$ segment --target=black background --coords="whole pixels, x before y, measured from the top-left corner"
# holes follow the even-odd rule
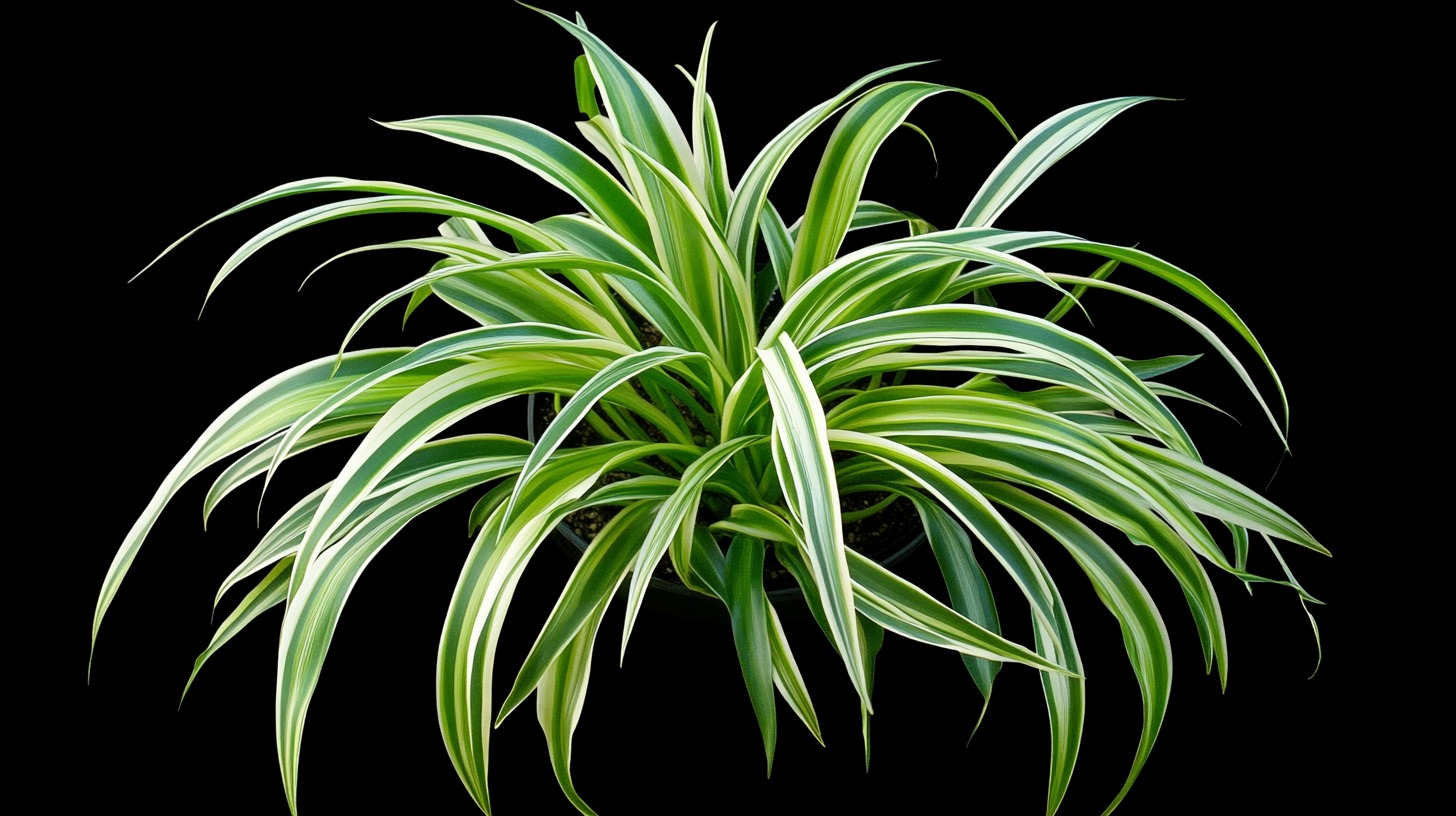
[[[155,33],[77,48],[88,74],[37,127],[67,172],[50,229],[62,284],[64,360],[47,386],[62,434],[64,556],[48,567],[66,610],[61,652],[41,681],[63,719],[41,726],[45,772],[68,779],[57,795],[97,811],[121,803],[157,813],[286,813],[271,736],[276,612],[216,655],[178,712],[180,688],[208,634],[215,585],[254,542],[255,488],[230,499],[203,532],[197,516],[205,485],[185,489],[149,538],[104,624],[89,686],[83,680],[93,594],[119,541],[173,462],[231,400],[276,371],[333,351],[355,315],[376,296],[424,271],[428,259],[399,252],[344,260],[294,291],[314,265],[351,246],[430,233],[431,218],[375,216],[284,240],[241,267],[196,319],[212,273],[238,243],[290,210],[286,204],[213,226],[131,284],[125,281],[185,230],[247,196],[293,179],[332,174],[412,183],[530,218],[575,208],[565,196],[505,161],[370,123],[449,112],[518,116],[575,139],[571,65],[576,41],[548,20],[511,3],[403,9],[376,18],[343,13],[326,24],[283,16],[184,25],[132,15],[127,26]],[[735,180],[759,146],[801,112],[873,69],[908,60],[939,59],[905,74],[986,94],[1020,133],[1072,104],[1134,93],[1174,98],[1129,110],[1046,176],[998,224],[1138,245],[1203,277],[1241,313],[1279,367],[1293,405],[1291,458],[1225,365],[1209,356],[1178,382],[1235,413],[1241,425],[1192,405],[1182,411],[1209,461],[1286,506],[1336,554],[1335,560],[1284,547],[1303,583],[1330,606],[1316,610],[1325,648],[1320,672],[1307,619],[1292,594],[1216,576],[1232,639],[1229,689],[1204,674],[1193,627],[1176,587],[1145,550],[1125,553],[1146,575],[1175,641],[1176,685],[1161,739],[1120,814],[1223,813],[1247,805],[1309,813],[1367,793],[1379,778],[1393,807],[1408,788],[1380,766],[1385,715],[1366,681],[1378,654],[1370,591],[1383,593],[1366,560],[1376,546],[1374,462],[1351,445],[1350,350],[1365,343],[1371,319],[1343,316],[1364,304],[1333,282],[1331,243],[1354,238],[1348,222],[1324,220],[1360,172],[1358,154],[1320,142],[1338,82],[1318,49],[1291,55],[1285,35],[1234,26],[1216,50],[1190,47],[1187,21],[1052,18],[1042,10],[930,12],[863,18],[826,9],[783,20],[769,7],[678,10],[665,20],[578,1],[587,23],[685,113],[691,97],[673,63],[695,67],[706,26],[719,20],[709,74]],[[1007,668],[979,734],[966,744],[980,701],[954,655],[892,638],[879,659],[871,770],[865,774],[854,697],[837,659],[812,624],[790,630],[829,744],[821,749],[781,705],[779,750],[770,780],[726,628],[644,612],[622,669],[614,661],[619,612],[606,623],[574,754],[577,788],[602,814],[778,812],[811,805],[850,811],[1040,813],[1047,768],[1045,709],[1031,671]],[[310,711],[301,764],[302,812],[474,812],[437,736],[433,694],[437,630],[465,550],[465,505],[450,505],[417,522],[379,557],[353,593]],[[939,169],[918,135],[897,132],[885,145],[867,194],[949,225],[1010,142],[978,104],[949,95],[929,100],[910,118],[935,140]],[[1137,741],[1138,696],[1115,626],[1067,560],[1048,556],[1071,605],[1091,683],[1084,748],[1063,814],[1097,813],[1121,785]],[[495,733],[490,788],[498,814],[574,812],[558,791],[529,705]],[[1097,336],[1126,356],[1207,351],[1196,336],[1147,310],[1091,296]],[[570,564],[543,549],[517,595],[500,666],[523,653]],[[355,346],[410,343],[460,324],[442,308],[424,309],[400,339],[397,309],[375,319]],[[337,462],[326,455],[286,467],[262,507],[265,525]],[[805,150],[774,192],[780,211],[797,211],[814,168]],[[481,424],[519,432],[524,409],[511,407]],[[928,552],[904,570],[932,581]],[[1005,595],[1002,614],[1016,633],[1021,613]],[[1267,396],[1270,380],[1241,352]]]

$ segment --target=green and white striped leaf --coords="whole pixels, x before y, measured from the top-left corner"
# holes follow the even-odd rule
[[[832,641],[841,655],[864,705],[870,707],[868,674],[858,632],[840,516],[838,490],[834,477],[823,411],[798,351],[788,336],[782,333],[772,347],[759,349],[764,381],[774,410],[773,438],[775,449],[783,452],[775,461],[787,504],[804,531],[805,554],[818,586]]]
[[[612,327],[612,331],[601,333],[616,337],[631,345],[635,345],[634,328],[622,309],[620,303],[597,277],[585,271],[566,268],[558,270],[575,290],[593,306],[598,318]],[[474,255],[466,251],[461,259],[467,261],[486,262],[504,257],[501,253],[487,254],[479,251],[479,245],[490,246],[490,240],[478,222],[452,217],[438,227],[443,237],[477,245]],[[490,299],[490,293],[482,290],[470,274],[451,277],[431,286],[430,290],[464,312],[460,301],[464,299],[477,300]]]
[[[1250,329],[1226,301],[1196,276],[1162,259],[1135,248],[1104,244],[1054,232],[1002,232],[1001,237],[990,244],[1009,253],[1038,248],[1058,248],[1085,252],[1131,265],[1154,275],[1175,286],[1214,312],[1242,338],[1266,367],[1283,407],[1284,419],[1282,424],[1275,419],[1272,412],[1242,366],[1235,365],[1235,369],[1282,438],[1287,429],[1289,418],[1288,399],[1281,380],[1264,350]],[[1079,283],[1100,288],[1114,289],[1134,294],[1118,285],[1086,278],[1076,278]],[[1156,304],[1161,302],[1140,294],[1133,295]],[[1214,346],[1229,360],[1232,356],[1223,352],[1221,343]]]
[[[213,602],[214,613],[221,604],[223,597],[246,578],[275,565],[283,558],[296,555],[299,544],[323,496],[327,491],[330,483],[325,483],[297,502],[272,525],[249,554],[227,576],[216,591]],[[361,514],[367,512],[373,507],[366,503],[360,507]]]
[[[821,335],[804,347],[803,359],[810,370],[858,354],[899,347],[984,345],[1024,353],[1045,359],[1081,374],[1116,407],[1167,444],[1193,454],[1193,443],[1174,415],[1126,366],[1100,346],[1086,338],[1041,319],[995,308],[969,304],[951,304],[899,310],[845,324]]]
[[[626,189],[589,157],[559,137],[533,124],[512,118],[493,116],[434,116],[410,120],[380,123],[389,128],[424,133],[458,144],[502,156],[531,171],[549,183],[569,194],[589,212],[616,232],[643,249],[651,247],[651,236],[642,213]]]
[[[1106,439],[1080,425],[1013,400],[925,387],[907,389],[910,395],[900,397],[901,387],[889,387],[870,392],[876,401],[850,399],[835,413],[836,426],[888,438],[928,437],[936,445],[959,449],[961,441],[973,440],[981,446],[999,446],[1015,452],[1027,448],[1029,456],[1046,455],[1067,460],[1065,467],[1082,471],[1086,480],[1101,481],[1132,493],[1140,506],[1158,512],[1188,545],[1225,570],[1231,566],[1215,540],[1174,488]]]
[[[423,191],[414,195],[383,195],[371,198],[353,199],[322,205],[294,215],[267,228],[240,246],[224,263],[214,277],[207,294],[209,298],[221,283],[244,262],[266,246],[285,236],[306,228],[338,219],[363,215],[391,213],[418,213],[477,221],[505,231],[521,243],[531,247],[543,246],[548,242],[535,227],[524,221],[462,200]]]
[[[530,444],[516,437],[489,434],[449,437],[423,445],[400,464],[370,497],[356,506],[342,526],[346,530],[370,513],[391,494],[419,479],[452,468],[474,468],[475,477],[481,482],[517,473]],[[331,483],[325,483],[298,502],[274,523],[251,553],[225,579],[216,594],[214,605],[243,578],[275,563],[283,557],[296,553],[306,531]]]
[[[312,562],[328,544],[353,507],[360,502],[411,452],[459,419],[509,397],[543,391],[571,393],[590,375],[585,369],[563,365],[547,368],[531,359],[494,359],[462,366],[434,378],[394,405],[359,445],[325,495],[301,545],[291,594],[309,573]]]
[[[1018,448],[962,439],[954,450],[943,448],[933,451],[935,461],[973,473],[977,479],[991,479],[1034,487],[1047,492],[1076,509],[1123,532],[1132,543],[1153,548],[1181,586],[1200,638],[1207,671],[1217,664],[1222,682],[1226,682],[1227,662],[1227,638],[1218,598],[1203,566],[1186,541],[1134,493],[1070,464],[1069,458],[1051,456],[1028,448]]]
[[[680,223],[679,232],[689,236],[700,246],[674,264],[678,289],[696,314],[713,318],[712,324],[719,327],[716,336],[720,345],[728,352],[731,371],[745,368],[754,333],[755,314],[749,282],[724,238],[701,203],[694,199],[686,185],[643,151],[627,143],[627,152],[646,173],[660,182],[665,206],[671,204],[686,217],[675,219]]]
[[[1111,813],[1127,794],[1150,753],[1167,709],[1172,679],[1172,652],[1166,628],[1154,602],[1142,583],[1124,561],[1092,530],[1055,506],[1006,484],[986,484],[983,489],[989,497],[1035,523],[1062,543],[1086,574],[1099,598],[1118,621],[1131,664],[1142,694],[1143,722],[1139,743],[1128,778],[1103,814]]]
[[[1043,671],[1066,674],[1071,669],[999,636],[945,605],[927,593],[854,550],[849,550],[848,554],[858,611],[887,630],[918,641],[988,660],[1019,662]]]
[[[864,434],[837,430],[829,432],[835,447],[871,455],[905,474],[952,513],[988,547],[1022,591],[1030,606],[1039,662],[1030,664],[1043,668],[1042,679],[1050,719],[1051,749],[1047,812],[1054,813],[1065,793],[1079,749],[1085,702],[1085,682],[1081,675],[1081,663],[1062,599],[1048,571],[1020,534],[1003,519],[979,491],[928,456],[891,441]]]
[[[606,275],[611,285],[635,311],[648,318],[670,344],[704,353],[722,381],[732,381],[725,351],[698,315],[690,311],[686,302],[651,260],[598,225],[585,219],[557,216],[542,222],[538,225],[554,239],[587,258],[600,258],[604,260],[583,264]],[[714,382],[713,396],[718,397],[723,386]]]
[[[925,64],[920,62],[902,64],[879,70],[862,77],[836,95],[805,112],[765,145],[750,163],[737,189],[729,215],[726,234],[736,256],[745,269],[754,267],[754,253],[761,221],[772,211],[767,198],[769,190],[792,153],[822,124],[830,118],[867,85],[892,73]],[[785,291],[789,264],[776,261],[774,265],[779,273],[778,287]],[[765,239],[771,249],[775,246],[772,237],[765,234]]]
[[[295,195],[318,192],[365,192],[386,195],[436,195],[429,191],[415,186],[382,181],[369,181],[330,176],[312,178],[283,184],[248,199],[212,217],[173,242],[132,278],[134,280],[164,258],[174,249],[204,228],[223,219],[256,206]]]
[[[600,602],[565,649],[560,653],[542,677],[537,687],[537,717],[545,735],[553,769],[559,785],[568,799],[581,813],[591,816],[596,814],[577,792],[570,771],[573,734],[583,708],[589,679],[596,634],[610,600],[610,596]]]
[[[609,393],[643,373],[689,356],[701,356],[681,349],[659,346],[626,355],[609,363],[587,380],[540,435],[521,471],[517,492],[557,449],[592,408]],[[656,413],[646,416],[669,440],[683,444],[691,444],[692,440],[676,425],[648,402],[643,407],[652,407]]]
[[[692,519],[704,486],[713,475],[741,451],[764,440],[759,436],[742,436],[721,443],[698,456],[686,467],[676,490],[664,503],[654,519],[635,562],[624,618],[621,651],[623,658],[631,632],[644,601],[653,571],[674,540],[683,535],[684,527],[688,528],[687,536],[691,536]],[[692,580],[693,570],[681,568],[693,563],[689,538],[689,551],[678,558],[679,574],[686,581]]]
[[[346,355],[336,362],[331,356],[289,369],[264,382],[242,397],[217,418],[169,473],[127,535],[108,569],[99,594],[92,625],[92,650],[104,615],[149,531],[173,495],[191,478],[210,465],[266,439],[286,427],[319,402],[351,382],[403,355],[405,349],[378,349]]]
[[[1050,167],[1092,135],[1115,116],[1134,105],[1151,100],[1155,97],[1127,97],[1096,102],[1072,108],[1047,120],[1025,135],[1000,163],[973,198],[958,223],[958,227],[991,225],[1001,213]]]
[[[769,623],[770,644],[774,670],[774,683],[781,695],[819,743],[824,744],[817,717],[806,685],[792,653],[777,612],[771,603],[767,603]]]
[[[988,101],[976,94],[949,87],[920,82],[901,81],[882,84],[867,91],[847,110],[831,136],[816,173],[802,221],[801,240],[797,242],[787,276],[781,287],[785,296],[791,296],[804,282],[834,259],[851,224],[871,161],[885,138],[902,124],[911,111],[924,99],[945,92],[961,93],[979,101],[994,113],[995,109]]]
[[[291,555],[278,562],[239,603],[233,611],[217,628],[207,647],[197,658],[186,682],[181,696],[184,701],[187,693],[207,660],[238,633],[268,610],[284,602],[287,597],[287,591],[293,560]]]
[[[764,542],[755,537],[739,535],[734,537],[727,554],[727,602],[736,649],[751,703],[761,731],[766,761],[766,777],[771,775],[777,732],[774,690],[774,663],[768,604],[763,586]]]
[[[853,231],[902,223],[908,224],[910,235],[920,235],[937,231],[934,227],[915,214],[875,201],[861,200],[856,205],[847,231]],[[797,237],[802,228],[802,220],[787,229],[793,241],[797,241]]]
[[[1222,340],[1207,326],[1187,313],[1160,299],[1131,288],[1109,282],[1071,276],[1053,275],[1053,280],[1075,280],[1080,287],[1104,289],[1121,293],[1155,306],[1176,317],[1199,334],[1224,360],[1235,372],[1264,412],[1276,434],[1285,439],[1288,420],[1288,406],[1285,402],[1285,425],[1281,426],[1258,390],[1246,368]],[[1251,334],[1230,309],[1225,316],[1232,316],[1229,322],[1249,341],[1261,358],[1267,360]],[[1274,378],[1282,400],[1284,395],[1282,385],[1271,366],[1268,371]],[[1140,377],[1157,376],[1139,372]]]
[[[1271,502],[1241,484],[1200,462],[1168,450],[1130,439],[1113,437],[1112,441],[1132,454],[1168,480],[1194,511],[1292,542],[1325,555],[1330,555],[1297,520]]]
[[[547,11],[535,9],[556,22],[579,41],[584,49],[610,119],[615,123],[627,142],[642,150],[691,187],[700,201],[706,200],[690,145],[675,116],[660,95],[644,77],[586,28]]]
[[[945,580],[953,610],[994,634],[1000,634],[1000,625],[991,588],[984,572],[975,559],[969,535],[944,509],[918,492],[912,491],[903,494],[914,503],[921,519],[925,535]],[[963,662],[985,701],[981,716],[989,704],[995,678],[1000,668],[1000,662],[963,654]]]
[[[877,292],[922,288],[918,277],[945,272],[947,261],[976,261],[993,264],[1013,275],[1020,275],[1060,291],[1055,283],[1038,267],[1007,253],[977,245],[973,234],[963,243],[944,240],[921,240],[915,237],[884,242],[844,255],[816,273],[789,297],[779,315],[765,332],[765,339],[771,339],[780,329],[798,337],[813,337],[833,326],[861,316],[863,303],[872,302]]]
[[[641,501],[628,506],[610,520],[596,536],[580,558],[546,622],[518,672],[513,686],[504,699],[495,720],[496,727],[543,681],[548,671],[572,645],[579,633],[595,619],[599,624],[600,614],[630,570],[648,528],[648,517],[660,507],[661,501]]]
[[[278,465],[313,427],[358,393],[406,373],[421,372],[419,383],[469,363],[478,363],[483,356],[507,352],[538,351],[559,362],[576,357],[580,365],[602,365],[631,351],[617,342],[586,332],[543,324],[508,324],[468,330],[434,339],[421,345],[340,389],[297,420],[284,434],[277,446],[272,470]]]
[[[204,501],[203,512],[204,525],[221,500],[251,479],[266,472],[273,461],[285,432],[281,432],[265,442],[251,449],[228,465],[214,481]],[[320,421],[299,437],[289,453],[290,457],[327,443],[360,435],[372,428],[380,413],[359,414]]]
[[[702,175],[707,194],[707,202],[714,224],[725,224],[732,193],[732,187],[727,175],[727,164],[721,132],[715,107],[706,89],[708,59],[715,23],[710,25],[705,37],[696,75],[688,75],[694,89],[691,119],[691,133],[694,158]]]
[[[505,513],[504,493],[477,536],[463,568],[447,614],[439,652],[437,706],[446,749],[467,790],[487,814],[490,810],[486,773],[493,718],[491,713],[494,661],[502,625],[516,585],[532,553],[571,502],[579,498],[604,474],[626,460],[660,454],[666,446],[645,446],[634,443],[616,443],[560,452],[532,481],[531,489],[519,496],[513,514]]]
[[[618,336],[614,326],[595,312],[593,306],[578,294],[542,272],[536,267],[562,265],[583,259],[588,266],[594,262],[563,252],[512,254],[504,259],[483,264],[440,262],[426,275],[385,294],[367,307],[345,333],[340,349],[345,348],[367,321],[389,304],[427,288],[449,298],[451,304],[486,324],[540,323],[571,330],[588,332],[607,337]]]
[[[824,745],[816,713],[804,679],[791,650],[779,616],[771,601],[765,598],[765,607],[767,611],[768,634],[773,673],[773,685],[818,742]],[[727,604],[729,592],[726,560],[706,532],[700,526],[696,532],[701,540],[693,547],[693,573],[704,581],[714,593]],[[737,505],[734,512],[758,512],[779,518],[762,507],[747,505]],[[796,541],[802,537],[792,533],[785,538],[769,540]],[[733,527],[715,524],[712,529],[733,532]],[[778,525],[787,525],[786,521],[780,520]]]
[[[400,529],[427,510],[490,479],[497,478],[515,470],[514,457],[486,456],[466,458],[419,471],[384,498],[373,511],[348,528],[341,538],[313,559],[306,574],[292,582],[280,638],[276,707],[276,729],[280,766],[289,803],[296,813],[298,769],[304,720],[342,610],[363,570]],[[307,551],[300,547],[299,565]],[[489,445],[495,440],[479,440]]]

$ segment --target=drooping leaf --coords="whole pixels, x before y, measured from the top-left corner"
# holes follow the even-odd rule
[[[925,530],[926,537],[946,582],[953,609],[993,633],[1000,634],[1000,625],[991,588],[973,553],[969,535],[941,507],[917,492],[909,492],[905,495],[915,504]],[[981,717],[989,704],[995,678],[1000,669],[1000,662],[963,654],[963,662],[985,701]]]
[[[107,571],[99,594],[92,625],[92,650],[103,617],[150,529],[171,498],[185,482],[210,465],[265,439],[286,427],[315,405],[351,382],[403,355],[407,349],[378,349],[346,355],[336,363],[333,357],[322,358],[285,371],[261,384],[240,399],[215,420],[166,477],[141,515],[133,525]]]
[[[504,699],[496,717],[496,726],[540,684],[550,668],[572,645],[574,640],[585,627],[600,622],[600,612],[629,572],[647,530],[647,518],[660,506],[660,501],[641,501],[628,506],[610,520],[592,541],[580,559],[529,653],[522,663],[513,686]]]
[[[1172,654],[1168,634],[1155,604],[1142,583],[1124,561],[1091,529],[1060,509],[1025,492],[1003,484],[986,484],[983,489],[994,500],[1017,511],[1061,542],[1085,572],[1098,596],[1117,620],[1122,632],[1128,656],[1142,693],[1143,722],[1140,739],[1130,772],[1123,786],[1103,813],[1110,813],[1127,794],[1149,756],[1167,709],[1172,679]]]
[[[381,123],[390,128],[425,133],[451,142],[505,157],[569,194],[591,213],[639,247],[651,247],[650,234],[641,212],[626,190],[614,178],[578,149],[551,133],[533,124],[512,118],[491,116],[434,116],[410,120]]]
[[[831,635],[864,705],[870,706],[867,668],[860,648],[840,517],[839,498],[822,409],[797,349],[786,334],[780,334],[774,346],[759,350],[764,380],[774,412],[773,445],[778,455],[775,459],[789,509],[804,529],[806,557],[815,577]]]
[[[734,639],[743,676],[762,736],[766,760],[766,775],[771,775],[777,732],[773,680],[774,672],[767,600],[762,583],[764,556],[763,540],[747,536],[736,536],[728,550],[728,604]]]

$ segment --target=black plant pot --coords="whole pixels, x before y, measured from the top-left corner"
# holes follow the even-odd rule
[[[726,607],[720,600],[691,589],[662,570],[650,579],[649,590],[644,600],[646,607],[690,620],[726,624],[730,622]],[[908,517],[904,523],[887,526],[888,532],[856,533],[859,552],[890,568],[919,548],[925,541],[923,529]],[[810,620],[813,616],[800,588],[787,574],[771,576],[766,572],[765,581],[769,600],[782,619],[796,621]],[[563,520],[553,530],[550,537],[575,560],[591,545],[589,539],[579,533],[569,520]],[[544,428],[552,413],[549,408],[538,405],[537,395],[531,395],[527,408],[527,438],[535,443],[539,428]]]

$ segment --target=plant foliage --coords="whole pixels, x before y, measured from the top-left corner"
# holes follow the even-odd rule
[[[266,244],[320,222],[375,213],[429,213],[442,221],[438,234],[351,251],[409,247],[437,258],[426,274],[378,298],[348,334],[388,305],[443,301],[479,324],[414,347],[343,351],[283,372],[253,389],[216,420],[169,474],[119,549],[97,601],[92,640],[151,526],[183,483],[230,457],[207,497],[207,510],[247,480],[268,478],[293,455],[346,439],[357,446],[334,478],[296,502],[224,581],[216,598],[245,593],[197,661],[193,675],[230,638],[273,606],[285,606],[277,665],[276,735],[285,793],[294,806],[302,725],[341,611],[362,571],[411,519],[456,495],[474,495],[473,538],[440,635],[437,696],[440,731],[462,783],[486,813],[491,728],[533,695],[561,790],[585,814],[570,775],[571,745],[605,608],[623,594],[625,649],[656,568],[665,559],[688,588],[723,603],[771,766],[780,699],[818,737],[818,718],[764,581],[765,563],[791,572],[869,714],[874,657],[885,631],[962,654],[971,681],[988,699],[1000,665],[1015,661],[1038,669],[1048,709],[1051,756],[1046,812],[1057,810],[1081,745],[1086,688],[1071,615],[1035,541],[1062,547],[1083,575],[1119,625],[1142,696],[1143,724],[1133,763],[1111,812],[1136,780],[1162,724],[1171,685],[1170,639],[1157,605],[1124,557],[1127,544],[1151,548],[1181,588],[1209,669],[1225,676],[1228,643],[1210,571],[1286,585],[1311,602],[1291,575],[1262,576],[1249,571],[1250,533],[1325,552],[1301,524],[1242,484],[1206,466],[1169,403],[1194,397],[1155,379],[1194,358],[1127,360],[1061,323],[1091,288],[1120,293],[1179,318],[1232,367],[1279,431],[1288,408],[1278,378],[1255,337],[1228,304],[1191,273],[1145,252],[1064,234],[996,229],[996,218],[1053,164],[1145,96],[1094,101],[1054,116],[1018,140],[948,229],[861,196],[875,152],[923,100],[949,93],[1006,124],[989,100],[957,88],[897,78],[905,64],[864,76],[787,125],[731,183],[702,52],[686,131],[651,84],[581,24],[542,11],[583,46],[576,72],[581,134],[597,156],[528,122],[497,116],[441,116],[386,124],[513,161],[571,196],[582,210],[533,221],[410,185],[329,176],[268,189],[211,220],[296,195],[325,199],[258,233],[223,262],[210,291]],[[515,586],[543,540],[571,512],[611,507],[509,685],[496,687],[496,649]],[[845,544],[845,495],[891,496],[916,516],[945,579],[945,589],[913,585]],[[464,417],[527,393],[553,395],[558,415],[534,442],[509,435],[451,433]],[[776,179],[795,150],[829,130],[803,213],[790,221],[769,201]],[[1109,276],[1127,267],[1168,283],[1208,315],[1203,318]],[[997,305],[1012,286],[1055,292],[1050,313],[1031,314]],[[1034,640],[1020,645],[999,634],[1004,616],[1027,615]],[[988,571],[1000,570],[1022,598],[994,597]],[[1270,404],[1253,380],[1261,368],[1273,384]],[[1026,258],[1061,259],[1055,272]]]

